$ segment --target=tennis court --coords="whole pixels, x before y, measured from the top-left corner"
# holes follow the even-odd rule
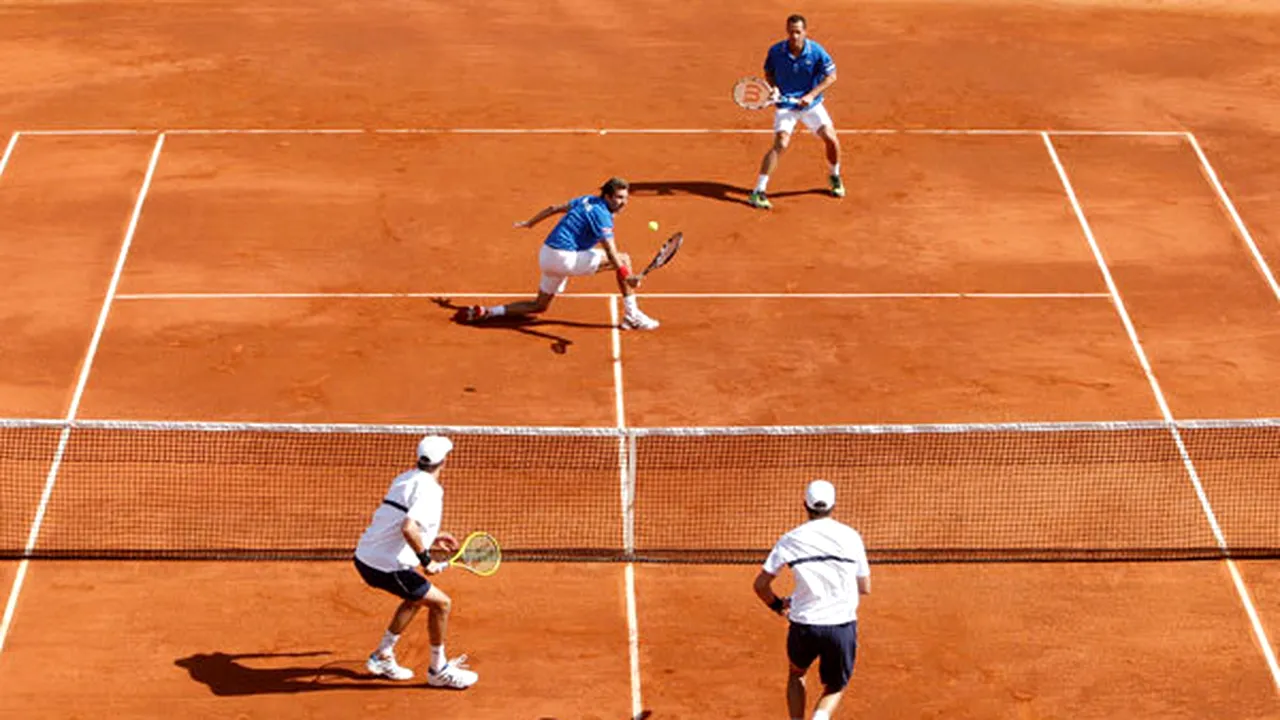
[[[772,182],[775,211],[755,212],[744,200],[768,136],[763,118],[733,108],[724,89],[774,38],[789,8],[740,8],[735,4],[565,5],[565,17],[537,18],[516,2],[474,5],[258,6],[0,5],[9,36],[0,53],[28,53],[0,75],[16,102],[0,113],[0,248],[7,270],[0,301],[0,477],[0,582],[7,600],[0,646],[0,715],[20,717],[320,717],[427,712],[441,718],[779,717],[783,711],[784,626],[751,595],[752,553],[802,519],[788,514],[808,478],[832,478],[878,557],[854,683],[837,717],[1056,718],[1280,718],[1275,518],[1280,509],[1278,289],[1272,275],[1280,248],[1264,108],[1238,104],[1231,124],[1212,112],[1244,91],[1230,81],[1212,95],[1208,67],[1259,73],[1280,23],[1273,15],[1200,3],[1158,10],[1108,3],[820,3],[804,10],[842,67],[896,67],[840,83],[829,99],[846,152],[846,199],[826,197],[817,142],[799,137]],[[421,426],[454,427],[460,455],[446,475],[446,525],[494,530],[516,558],[492,578],[451,576],[442,581],[455,599],[449,651],[469,653],[481,682],[463,694],[368,680],[362,663],[392,607],[338,560],[353,541]],[[679,259],[647,282],[642,305],[664,324],[656,333],[620,333],[612,278],[578,279],[540,322],[480,327],[454,325],[450,307],[529,295],[542,231],[513,231],[511,221],[594,187],[615,172],[633,181],[633,203],[617,220],[622,248],[647,258],[671,229],[687,234]],[[76,52],[40,37],[103,26],[141,28],[153,50],[104,44]],[[1208,26],[1233,39],[1188,60],[1174,38]],[[421,45],[454,50],[461,95],[413,79],[454,67]],[[404,665],[426,664],[426,632],[415,626],[398,646]],[[601,83],[590,69],[610,59],[636,69],[626,81]],[[942,27],[979,29],[1002,44],[946,34]],[[1136,23],[1146,29],[1147,49],[1127,43]],[[591,85],[589,101],[562,91]]]

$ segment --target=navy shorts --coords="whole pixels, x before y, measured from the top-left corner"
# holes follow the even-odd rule
[[[354,558],[355,567],[366,584],[372,587],[383,590],[403,599],[412,601],[420,600],[425,596],[432,586],[431,582],[421,574],[413,570],[401,570],[393,572],[387,572],[376,569],[362,562],[358,558]]]
[[[853,672],[857,649],[857,622],[838,625],[808,625],[792,622],[788,633],[787,644],[788,658],[795,667],[807,670],[816,658],[819,662],[819,675],[828,692],[841,691],[848,683]]]

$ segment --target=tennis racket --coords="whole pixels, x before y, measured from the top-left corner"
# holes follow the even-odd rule
[[[757,77],[743,77],[736,81],[733,87],[732,95],[736,104],[745,109],[752,110],[759,110],[773,105],[781,99],[777,89],[773,87],[764,79]]]
[[[491,576],[498,570],[501,560],[501,551],[498,542],[491,534],[484,532],[473,532],[467,536],[456,553],[447,562],[450,567],[460,567],[480,576]]]
[[[642,280],[648,273],[664,266],[672,260],[682,245],[683,241],[683,232],[677,232],[664,242],[648,265],[636,276]]]

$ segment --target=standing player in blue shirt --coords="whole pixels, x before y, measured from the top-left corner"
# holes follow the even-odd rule
[[[491,307],[473,306],[460,312],[459,321],[470,323],[506,316],[525,316],[541,313],[549,307],[557,294],[564,291],[569,277],[590,275],[607,270],[615,271],[625,307],[622,329],[654,330],[659,326],[658,322],[643,313],[638,307],[635,290],[640,280],[632,274],[629,255],[618,252],[614,238],[613,215],[621,211],[628,202],[629,185],[623,178],[613,177],[603,184],[598,195],[580,196],[560,205],[545,208],[526,221],[514,223],[516,227],[531,228],[544,219],[560,213],[565,214],[546,238],[540,251],[539,263],[542,274],[536,299]]]
[[[844,197],[845,191],[840,175],[840,148],[832,121],[823,104],[823,94],[837,79],[835,62],[823,47],[807,37],[807,21],[802,15],[794,14],[787,18],[788,39],[770,47],[764,65],[767,80],[779,94],[781,99],[775,106],[774,143],[762,160],[759,177],[748,201],[756,208],[769,209],[773,206],[766,196],[767,181],[777,166],[778,158],[787,147],[797,121],[801,122],[823,140],[830,165],[829,186],[833,197]]]

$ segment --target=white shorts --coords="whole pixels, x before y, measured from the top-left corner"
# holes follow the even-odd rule
[[[552,295],[558,294],[564,291],[569,277],[591,275],[595,274],[606,257],[604,251],[598,246],[585,251],[561,250],[542,245],[539,256],[539,263],[542,274],[539,286],[540,292]]]
[[[796,109],[789,109],[779,108],[775,110],[774,125],[774,133],[781,132],[791,133],[799,120],[811,131],[816,133],[823,125],[832,125],[832,121],[825,108],[825,103],[820,103],[815,107]]]

